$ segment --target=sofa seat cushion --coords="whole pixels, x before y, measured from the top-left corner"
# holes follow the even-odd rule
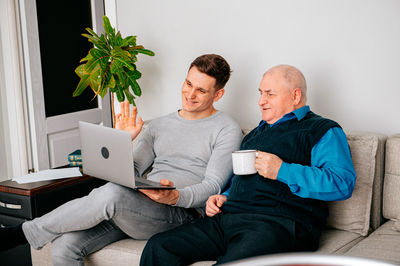
[[[86,265],[106,266],[113,265],[139,265],[141,254],[144,247],[147,241],[139,240],[128,239],[125,239],[115,242],[92,254],[84,258],[85,264]]]
[[[319,248],[317,251],[318,253],[331,254],[342,254],[349,250],[352,247],[365,238],[365,237],[361,236],[357,233],[342,230],[332,229],[328,229],[323,231],[320,239],[320,243]]]
[[[141,253],[147,241],[129,239],[125,239],[113,243],[94,253],[89,255],[84,258],[85,266],[98,266],[121,265],[139,265]],[[31,247],[31,254],[32,258],[33,266],[51,266],[51,244],[48,244],[40,250],[36,250]]]
[[[147,241],[130,239],[125,239],[113,243],[94,253],[84,258],[85,266],[96,266],[125,265],[139,265],[141,254],[144,247]],[[33,266],[52,266],[51,259],[51,244],[48,244],[40,250],[36,250],[31,247],[31,253]],[[192,264],[194,266],[209,266],[215,264],[215,261],[203,261]]]
[[[35,249],[31,247],[31,253],[32,265],[35,266],[52,266],[51,253],[51,244],[46,244],[42,249],[38,250]]]
[[[378,259],[399,265],[400,263],[400,232],[396,231],[392,229],[394,225],[395,221],[388,221],[380,227],[369,236],[350,249],[346,254],[351,256],[364,257]]]

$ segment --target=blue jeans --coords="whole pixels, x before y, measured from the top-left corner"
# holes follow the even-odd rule
[[[157,233],[171,229],[185,223],[193,221],[196,217],[189,209],[160,204],[151,200],[140,192],[112,183],[108,183],[103,186],[95,189],[87,196],[67,202],[46,215],[24,223],[22,227],[27,240],[33,248],[38,249],[52,241],[52,255],[53,265],[83,265],[83,257],[98,250],[111,243],[129,236],[135,239],[147,239]]]

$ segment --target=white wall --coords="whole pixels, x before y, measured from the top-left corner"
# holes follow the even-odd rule
[[[400,0],[250,0],[205,0],[199,1],[167,0],[116,0],[116,10],[118,27],[123,35],[138,35],[138,43],[156,52],[155,58],[140,55],[138,66],[143,75],[139,82],[144,92],[137,102],[140,112],[145,120],[177,110],[180,106],[180,89],[190,62],[197,56],[204,53],[218,53],[226,58],[234,71],[231,79],[226,86],[227,93],[216,107],[230,114],[244,127],[254,127],[259,121],[260,117],[257,105],[258,95],[257,89],[262,75],[271,66],[283,63],[294,65],[303,71],[309,84],[308,103],[315,112],[338,121],[346,131],[356,130],[371,131],[387,134],[400,133],[399,107],[400,87]]]

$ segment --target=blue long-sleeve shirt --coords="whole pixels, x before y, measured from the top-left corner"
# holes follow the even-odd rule
[[[328,130],[313,147],[311,153],[311,165],[307,166],[298,164],[283,162],[280,168],[277,176],[277,180],[288,185],[292,193],[304,198],[310,198],[328,201],[332,201],[345,200],[351,196],[355,183],[356,175],[351,158],[351,155],[346,136],[341,128],[335,127]],[[273,127],[292,119],[296,119],[301,120],[310,110],[309,106],[305,106],[285,115],[275,123],[268,125],[265,121],[261,121],[258,127],[260,129],[265,126]],[[227,190],[223,195],[228,195],[229,190]]]

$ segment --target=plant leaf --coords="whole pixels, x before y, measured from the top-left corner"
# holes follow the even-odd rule
[[[99,37],[94,31],[89,28],[86,28],[86,29],[90,34],[91,35],[85,34],[83,34],[81,35],[85,37],[97,47],[100,49],[109,50],[110,48],[106,41],[105,42],[104,36],[102,33],[103,38]]]
[[[117,46],[121,46],[123,42],[123,39],[119,30],[116,35],[115,41],[115,45]]]
[[[110,53],[109,51],[111,50],[111,45],[104,34],[101,34],[100,38],[101,42],[102,43],[106,46],[106,50]]]
[[[116,82],[114,76],[115,75],[111,75],[111,78],[109,84],[109,88],[115,88],[116,84]]]
[[[111,52],[111,56],[115,57],[119,57],[124,58],[127,60],[129,60],[132,56],[129,52],[125,50],[120,47],[115,47]]]
[[[107,38],[106,39],[108,43],[111,47],[113,47],[117,46],[117,41],[115,31],[114,27],[113,29],[112,27],[109,20],[107,16],[103,16],[103,23],[104,21],[103,27],[104,27]]]
[[[119,84],[119,86],[124,87],[125,87],[125,80],[124,71],[121,64],[117,61],[112,61],[111,64],[111,71],[115,76],[116,85],[117,84]]]
[[[99,42],[100,40],[101,39],[91,36],[93,35],[85,34],[81,34],[82,36],[88,38],[89,40],[90,41],[95,44]]]
[[[99,82],[98,84],[97,80],[94,80],[90,79],[90,87],[96,96],[96,92],[99,91],[100,87],[99,89]]]
[[[91,57],[90,53],[88,53],[87,56],[81,59],[80,62],[88,61],[88,60],[92,59],[92,55]]]
[[[137,70],[133,71],[129,71],[128,74],[130,76],[134,79],[136,80],[140,78],[141,78],[141,73]]]
[[[79,65],[75,70],[75,73],[81,78],[84,74],[84,69],[83,71],[84,67],[84,64]]]
[[[90,28],[86,28],[86,32],[87,30],[93,37],[98,38],[100,37]]]
[[[96,67],[95,67],[90,75],[90,86],[93,92],[96,94],[96,92],[100,89],[99,86],[99,78],[101,71],[100,65],[98,63]]]
[[[102,65],[102,68],[104,68],[104,66],[107,62],[109,59],[109,55],[105,53],[103,51],[96,48],[92,48],[89,52],[89,54],[93,57],[85,64],[84,71],[87,71],[85,72],[90,73],[98,64]]]
[[[101,69],[100,72],[100,87],[98,92],[102,91],[103,89],[107,89],[109,83],[111,79],[112,74],[111,73],[110,69],[110,65],[109,63],[106,69]]]
[[[147,49],[136,49],[137,52],[143,54],[150,55],[148,56],[153,56],[156,54],[152,51]]]
[[[133,63],[129,62],[132,60],[127,60],[123,58],[118,57],[114,57],[114,61],[115,60],[119,62],[124,66],[130,70],[133,71],[135,70],[135,66],[134,68]]]
[[[74,92],[73,93],[73,97],[76,97],[82,94],[85,89],[86,89],[89,84],[89,75],[85,75],[81,77],[80,81],[77,86]]]
[[[120,46],[135,46],[136,44],[136,36],[129,36],[125,38],[124,38],[122,42],[122,45]]]
[[[132,80],[131,87],[133,91],[136,96],[141,96],[142,92],[140,87],[136,80]]]
[[[129,88],[130,87],[126,87],[125,89],[124,87],[124,92],[127,99],[128,99],[129,103],[135,105],[134,102],[135,97],[130,93]]]
[[[98,94],[103,98],[104,98],[104,97],[107,93],[108,92],[108,88],[106,87],[102,88],[100,88],[100,90]]]
[[[127,80],[132,89],[132,90],[136,96],[141,96],[141,89],[139,85],[136,80],[138,77],[139,79],[141,75],[139,71],[136,70],[134,71],[127,72]]]
[[[103,24],[104,22],[103,26],[106,34],[108,35],[113,33],[115,34],[114,30],[111,25],[108,17],[107,16],[103,16]]]
[[[122,87],[118,86],[116,92],[117,98],[119,102],[123,102],[125,99],[125,98]]]

